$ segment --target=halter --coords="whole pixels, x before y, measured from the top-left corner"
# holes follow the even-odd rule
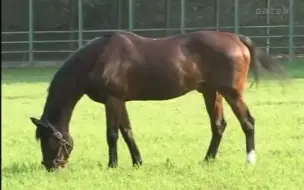
[[[53,136],[57,139],[59,140],[60,146],[58,150],[57,155],[52,161],[43,161],[40,163],[44,165],[53,164],[57,168],[59,166],[63,166],[69,161],[67,161],[69,156],[69,152],[67,146],[70,146],[68,147],[73,148],[73,146],[66,141],[63,137],[62,133],[58,131],[51,126],[49,127],[54,131]],[[64,152],[66,156],[66,160],[62,160],[60,157]]]

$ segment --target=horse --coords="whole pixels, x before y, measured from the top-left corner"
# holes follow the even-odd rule
[[[143,162],[140,152],[134,137],[125,102],[132,101],[164,101],[182,96],[192,91],[200,92],[204,99],[207,112],[209,116],[212,135],[204,161],[210,161],[215,160],[221,140],[227,124],[223,111],[223,99],[227,101],[237,119],[245,135],[247,163],[252,164],[256,163],[255,142],[255,119],[250,112],[244,97],[249,71],[253,71],[255,83],[259,81],[259,76],[263,73],[262,69],[272,73],[282,75],[282,69],[280,64],[255,45],[249,37],[229,32],[203,31],[192,32],[160,38],[149,38],[125,31],[115,31],[98,37],[83,46],[69,56],[55,74],[49,85],[48,93],[41,118],[30,117],[31,122],[36,126],[36,140],[40,142],[42,157],[42,164],[49,171],[64,168],[73,149],[73,139],[69,132],[69,125],[75,105],[85,94],[93,101],[105,105],[106,133],[108,148],[108,168],[114,168],[118,167],[117,140],[120,132],[130,152],[133,166],[140,166]]]

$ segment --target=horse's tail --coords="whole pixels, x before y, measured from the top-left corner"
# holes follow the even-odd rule
[[[254,77],[254,79],[257,83],[259,80],[259,76],[261,75],[262,69],[274,74],[280,78],[282,78],[281,79],[285,77],[285,72],[283,68],[277,61],[273,59],[264,51],[260,48],[256,47],[253,42],[249,37],[242,35],[238,35],[238,36],[240,40],[248,49],[250,53],[251,60],[250,65],[250,69],[253,73]]]

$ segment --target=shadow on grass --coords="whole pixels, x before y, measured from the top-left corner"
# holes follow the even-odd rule
[[[45,93],[41,93],[41,94],[25,95],[19,95],[11,96],[13,95],[8,96],[4,96],[1,98],[11,100],[26,99],[33,99],[41,97],[41,96],[45,96]]]
[[[58,69],[58,67],[46,68],[38,67],[36,68],[18,68],[2,69],[2,84],[23,83],[36,83],[38,82],[49,83]],[[304,59],[297,59],[292,63],[288,63],[288,61],[284,60],[279,60],[279,61],[287,71],[288,73],[288,78],[304,78]],[[250,77],[251,79],[251,74]]]
[[[37,163],[13,163],[10,165],[2,168],[2,175],[8,177],[12,175],[20,175],[22,173],[31,173],[39,171],[43,171],[44,168]]]
[[[2,69],[2,84],[22,83],[32,83],[43,82],[49,83],[58,69],[58,67],[46,68],[38,67],[40,68],[14,68]]]

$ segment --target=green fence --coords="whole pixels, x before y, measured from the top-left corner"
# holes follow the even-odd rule
[[[23,5],[28,6],[26,10],[22,9],[26,15],[21,15],[19,20],[26,19],[28,30],[20,29],[10,30],[9,26],[10,20],[8,15],[13,14],[8,10],[6,15],[2,15],[7,24],[2,27],[2,67],[19,66],[24,66],[38,64],[51,65],[49,64],[61,62],[72,52],[94,37],[110,31],[119,30],[125,30],[132,31],[145,36],[150,36],[159,37],[198,30],[206,30],[229,31],[239,33],[250,36],[259,46],[264,48],[273,55],[289,57],[290,61],[296,56],[304,55],[304,14],[300,7],[304,4],[301,0],[285,0],[275,2],[270,0],[256,0],[257,5],[237,0],[218,0],[210,1],[186,0],[157,0],[153,1],[147,0],[101,0],[97,3],[100,8],[94,11],[90,11],[97,2],[92,0],[71,0],[66,4],[61,1],[33,0],[23,0]],[[69,11],[75,10],[70,20],[73,20],[74,26],[68,29],[53,30],[37,29],[38,22],[42,25],[48,25],[47,17],[39,15],[39,9],[41,14],[49,7],[49,3],[56,3],[63,6],[62,10],[65,10],[64,5],[74,5]],[[93,13],[103,18],[103,26],[94,28],[93,22],[98,22],[98,18],[95,19]],[[7,0],[2,3],[2,11],[14,6]],[[58,16],[59,23],[62,20],[70,21],[63,15],[62,17]],[[91,8],[90,10],[85,10],[83,6]],[[83,27],[86,23],[89,27]],[[108,10],[107,6],[112,8]]]

